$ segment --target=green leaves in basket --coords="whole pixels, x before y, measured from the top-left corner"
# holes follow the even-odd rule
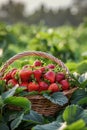
[[[27,98],[23,97],[19,97],[13,96],[14,97],[9,97],[4,100],[4,103],[7,104],[19,107],[23,108],[25,112],[29,111],[31,108],[31,103]]]
[[[36,91],[29,92],[25,91],[20,90],[22,89],[19,90],[18,88],[17,92],[18,96],[23,96],[21,97],[32,95],[36,95],[40,92]],[[20,93],[20,91],[21,91],[21,92]]]
[[[24,91],[25,89],[26,91],[26,87],[22,86],[17,88],[15,93],[18,94]]]
[[[40,125],[36,125],[36,126],[31,129],[33,130],[58,130],[58,128],[60,128],[62,124],[56,121],[53,122],[48,124]]]
[[[62,106],[67,103],[68,103],[68,98],[65,96],[64,96],[62,92],[58,92],[54,93],[52,95],[44,94],[43,95],[43,96],[55,104],[57,104],[61,106]]]
[[[87,110],[85,110],[81,107],[77,105],[73,105],[66,107],[66,108],[63,114],[63,116],[64,121],[66,121],[68,125],[69,124],[70,124],[80,119],[83,119],[86,124],[87,122]]]
[[[36,124],[43,124],[44,120],[43,116],[32,110],[31,109],[29,113],[24,115],[23,120],[24,121],[30,122]]]

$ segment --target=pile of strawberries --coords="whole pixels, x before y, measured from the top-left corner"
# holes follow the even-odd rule
[[[6,86],[9,87],[13,87],[18,84],[20,86],[18,87],[23,86],[24,86],[26,91],[30,92],[35,91],[41,92],[44,91],[49,91],[53,93],[55,92],[62,91],[70,89],[70,85],[69,80],[67,76],[64,72],[65,71],[56,71],[58,66],[57,66],[53,64],[49,64],[44,66],[42,62],[40,60],[36,60],[33,64],[34,65],[27,65],[23,66],[21,70],[16,68],[14,68],[8,72],[4,75],[4,79],[6,82]]]

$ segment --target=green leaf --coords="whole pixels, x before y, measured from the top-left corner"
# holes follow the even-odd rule
[[[77,72],[81,74],[86,72],[87,70],[87,60],[85,60],[79,63],[77,68]]]
[[[81,106],[76,105],[72,105],[67,107],[66,108],[63,114],[63,116],[64,121],[65,121],[69,124],[70,124],[80,119],[83,119],[87,124],[87,111],[80,107]]]
[[[19,125],[22,121],[24,114],[23,112],[22,114],[17,117],[16,119],[11,122],[11,130],[13,130],[19,126]]]
[[[42,125],[36,125],[36,126],[31,129],[33,130],[58,130],[58,128],[60,128],[62,124],[56,121],[53,122],[48,124]]]
[[[4,116],[4,120],[5,122],[9,122],[17,118],[18,115],[21,114],[22,111],[18,111],[14,110],[14,111],[9,109],[5,109],[7,110],[3,112]]]
[[[24,91],[25,89],[26,91],[26,87],[20,86],[22,87],[19,87],[17,88],[15,93],[18,94]]]
[[[83,119],[87,125],[87,110],[84,109],[84,111],[81,111],[83,112],[79,115],[80,119]]]
[[[66,66],[69,68],[70,72],[75,72],[77,67],[77,63],[73,62],[68,62],[67,61]]]
[[[62,123],[63,121],[63,119],[62,114],[59,114],[56,120],[57,120],[57,121]]]
[[[29,114],[24,115],[23,120],[26,121],[31,122],[37,124],[41,124],[45,121],[44,120],[43,116],[32,110],[31,110]]]
[[[6,84],[4,80],[0,80],[0,94],[5,91],[5,84]]]
[[[0,130],[9,130],[9,128],[6,124],[2,123],[0,123]]]
[[[83,89],[79,89],[77,90],[73,93],[70,101],[72,104],[76,104],[82,99],[86,97],[87,97],[87,92]]]
[[[17,95],[22,96],[34,95],[37,95],[39,93],[36,91],[29,92],[23,91]]]
[[[85,97],[81,99],[77,102],[78,104],[79,105],[87,105],[87,97]]]
[[[4,100],[4,103],[7,104],[12,105],[23,108],[26,112],[30,110],[31,108],[31,103],[27,98],[23,97],[19,97],[13,96],[14,97],[9,97]]]
[[[4,105],[1,95],[0,98],[0,108]]]
[[[4,100],[9,97],[13,96],[15,94],[16,90],[18,87],[19,86],[16,86],[11,89],[5,92],[1,95],[3,100]]]
[[[66,130],[87,130],[87,128],[85,122],[81,119],[75,122],[70,125],[69,125],[65,128],[63,129]]]
[[[68,98],[65,96],[64,96],[62,92],[58,92],[54,93],[52,95],[44,94],[43,95],[43,96],[52,102],[61,106],[62,106],[67,103],[68,103]]]
[[[87,81],[87,72],[83,74],[78,78],[80,79],[78,79],[80,83]]]

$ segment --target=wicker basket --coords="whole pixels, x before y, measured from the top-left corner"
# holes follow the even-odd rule
[[[56,113],[57,112],[61,109],[67,105],[66,103],[63,107],[62,107],[53,103],[44,97],[40,95],[34,95],[32,96],[26,96],[26,98],[27,98],[31,101],[32,107],[31,105],[32,109],[33,110],[34,110],[38,112],[38,113],[43,115],[46,116],[54,116]],[[53,61],[63,68],[66,72],[66,74],[69,74],[69,70],[68,69],[64,64],[62,61],[55,57],[47,53],[38,51],[29,51],[21,53],[20,53],[16,55],[11,58],[5,63],[0,71],[0,76],[3,76],[6,70],[9,66],[11,64],[15,61],[26,56],[37,56],[49,59],[52,61]],[[72,94],[77,88],[73,88],[67,91],[63,91],[63,94],[68,97],[68,99],[70,98]],[[12,108],[13,110],[13,107]]]

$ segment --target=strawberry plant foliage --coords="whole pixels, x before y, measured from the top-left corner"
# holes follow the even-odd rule
[[[63,116],[64,121],[65,121],[69,124],[70,124],[80,119],[82,119],[86,122],[84,123],[87,123],[87,110],[85,110],[79,106],[77,105],[70,105],[72,106],[68,106],[64,111]]]
[[[14,97],[9,97],[4,100],[5,105],[6,104],[15,106],[23,108],[25,112],[29,111],[31,108],[31,104],[29,100],[27,98],[23,97],[19,97],[13,96]]]
[[[81,99],[81,103],[83,99],[87,97],[87,91],[86,93],[85,89],[79,89],[75,91],[72,96],[70,102],[73,104],[78,104],[80,101]],[[84,103],[84,102],[83,101],[83,103]],[[80,105],[81,105],[81,104],[80,103]]]
[[[31,111],[23,116],[23,121],[30,122],[36,124],[43,124],[44,122],[44,117],[36,112],[32,110],[29,110]]]
[[[65,96],[64,96],[62,92],[57,92],[51,95],[45,94],[43,94],[44,97],[48,99],[52,102],[61,106],[62,106],[67,103],[68,103],[68,98]]]
[[[6,124],[2,123],[0,123],[0,130],[9,130],[9,128]]]
[[[74,129],[83,130],[87,130],[86,123],[81,119],[77,121],[67,126],[65,126],[67,127],[63,129],[65,130],[76,130]]]
[[[11,129],[13,130],[18,127],[18,126],[22,121],[24,114],[23,112],[22,114],[21,114],[15,119],[11,122]]]
[[[14,117],[13,120],[14,119],[11,124],[12,128],[12,130],[13,130],[17,127],[19,127],[17,126],[21,123],[24,113],[29,112],[31,108],[31,104],[29,100],[27,98],[21,97],[15,97],[14,95],[16,92],[16,90],[18,86],[15,86],[15,87],[5,92],[1,95],[0,96],[0,129],[5,130],[5,129],[8,130],[10,129],[8,125],[4,125],[6,124],[10,121],[8,117],[7,121],[5,118],[5,112],[6,114],[5,107],[7,105],[13,105],[18,107],[23,108],[22,114],[17,117],[16,120]],[[11,119],[13,118],[9,118]]]
[[[14,95],[16,91],[16,90],[18,87],[19,86],[15,86],[15,87],[3,93],[2,93],[1,97],[2,95],[3,100]]]
[[[56,130],[61,127],[62,124],[56,121],[54,121],[54,122],[43,125],[38,125],[32,128],[34,129],[31,130]]]

